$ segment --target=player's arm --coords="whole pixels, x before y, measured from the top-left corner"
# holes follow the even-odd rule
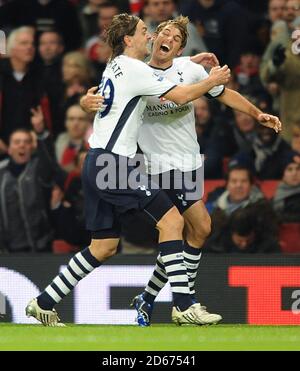
[[[181,85],[177,86],[165,94],[164,93],[163,97],[176,103],[180,105],[185,104],[194,100],[204,95],[209,91],[216,86],[228,84],[230,77],[230,70],[227,65],[220,67],[213,67],[208,77],[197,83],[190,85]]]
[[[215,54],[214,53],[202,52],[204,53],[199,53],[195,55],[190,57],[190,60],[194,63],[203,65],[205,68],[208,67],[215,67],[220,65],[219,61]]]
[[[282,125],[278,117],[268,114],[264,113],[259,109],[240,94],[233,90],[225,88],[224,93],[217,99],[222,103],[230,107],[235,110],[243,112],[249,115],[259,122],[262,125],[274,129],[277,133],[282,130]]]

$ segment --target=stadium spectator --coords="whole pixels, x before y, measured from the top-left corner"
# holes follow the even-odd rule
[[[274,50],[272,59],[261,66],[261,78],[265,83],[274,82],[278,83],[280,90],[280,112],[281,118],[284,124],[284,129],[282,134],[286,140],[291,140],[291,127],[293,123],[300,120],[300,108],[299,104],[300,98],[300,92],[299,88],[300,80],[300,55],[293,54],[291,44],[290,42],[286,48],[280,46]]]
[[[178,14],[176,0],[147,0],[147,16],[144,20],[147,26],[150,33],[154,32],[159,24],[164,21],[175,18]],[[200,52],[203,52],[207,50],[207,48],[202,38],[194,25],[191,22],[188,27],[189,38],[183,52],[183,55],[190,56]]]
[[[66,119],[65,124],[67,131],[59,135],[57,139],[55,144],[56,158],[59,164],[65,171],[70,172],[74,170],[76,166],[75,161],[79,152],[84,149],[88,148],[88,144],[86,140],[86,133],[89,126],[90,122],[88,118],[88,114],[83,111],[79,105],[74,105],[69,107],[66,113]]]
[[[254,184],[254,180],[253,175],[250,170],[246,167],[242,165],[234,165],[228,170],[226,189],[221,195],[214,203],[214,209],[211,217],[216,219],[215,216],[219,213],[225,216],[232,214],[236,210],[242,207],[244,208],[250,204],[256,203],[264,198],[262,193]]]
[[[53,234],[48,215],[49,208],[48,205],[49,195],[53,180],[57,174],[57,168],[52,156],[53,153],[51,140],[47,131],[44,131],[44,125],[41,121],[42,114],[40,108],[34,112],[32,119],[32,123],[36,131],[37,137],[37,141],[36,145],[31,132],[27,129],[16,129],[10,136],[9,144],[8,148],[9,158],[0,164],[0,187],[1,191],[0,216],[0,250],[13,253],[20,252],[45,252],[50,251]],[[34,153],[35,144],[38,148]]]
[[[77,15],[75,6],[70,1],[66,0],[13,0],[1,6],[0,19],[1,27],[6,27],[11,29],[25,25],[29,25],[35,27],[38,34],[45,31],[56,29],[61,33],[67,51],[78,49],[81,44],[82,33],[79,20]]]
[[[205,155],[205,175],[206,179],[217,179],[222,177],[222,151],[219,146],[220,144],[214,133],[219,129],[217,128],[223,124],[217,121],[212,114],[211,110],[211,106],[209,100],[204,97],[201,97],[193,102],[195,111],[195,126],[197,135],[197,139],[200,146],[201,153]]]
[[[285,129],[282,134],[287,141],[291,140],[291,126],[293,122],[299,121],[300,112],[298,102],[299,96],[297,87],[299,84],[299,73],[300,59],[292,51],[292,32],[300,26],[300,0],[288,0],[285,5],[284,12],[284,20],[276,21],[272,28],[272,36],[271,41],[266,50],[263,56],[260,68],[260,74],[261,80],[273,97],[274,103],[273,107],[279,110]]]
[[[84,201],[81,178],[81,172],[84,160],[87,153],[87,149],[82,149],[76,154],[75,164],[76,166],[73,171],[69,175],[66,181],[64,192],[58,187],[55,188],[52,194],[51,205],[51,212],[56,234],[56,238],[64,240],[70,244],[77,247],[82,248],[90,244],[90,232],[87,231],[85,227]]]
[[[292,150],[299,154],[300,156],[300,123],[299,123],[292,125],[292,137],[291,144]]]
[[[292,32],[295,26],[295,22],[300,16],[300,1],[298,0],[287,0],[284,9],[284,19],[286,22],[288,26],[290,33]]]
[[[270,96],[263,85],[260,79],[259,73],[260,59],[261,59],[254,45],[246,45],[241,53],[239,64],[237,66],[234,71],[238,85],[238,90],[241,94],[246,95],[255,99],[265,99],[271,102]]]
[[[235,151],[235,153],[242,150],[247,152],[251,151],[254,141],[257,135],[256,129],[257,127],[255,120],[251,117],[242,112],[238,111],[234,111],[233,133],[234,142],[231,148],[229,146],[230,142],[225,143],[225,149],[224,154],[227,156],[233,155]]]
[[[216,54],[220,60],[221,65],[226,63],[231,67],[235,67],[238,63],[243,46],[248,39],[248,24],[246,11],[238,4],[233,1],[217,0],[194,0],[190,2],[185,15],[189,16],[190,20],[196,24],[199,31],[203,38],[208,50]]]
[[[282,180],[278,186],[273,201],[273,207],[277,214],[279,220],[283,223],[291,223],[296,222],[300,223],[300,158],[297,153],[291,152],[289,156],[286,156],[285,163]]]
[[[268,7],[268,17],[272,24],[276,21],[281,20],[283,20],[284,16],[284,12],[285,8],[286,0],[269,0]]]
[[[87,87],[93,85],[94,75],[94,71],[90,63],[86,57],[81,53],[76,51],[65,54],[63,58],[62,69],[62,73],[63,85],[61,86],[61,90],[59,98],[61,103],[60,108],[61,121],[63,124],[66,110],[72,105],[77,103],[81,95],[86,91]]]
[[[232,220],[236,214],[245,215],[246,220],[249,215],[249,226],[251,219],[256,223],[252,226],[251,232],[254,228],[258,232],[256,228],[263,227],[262,231],[266,232],[269,235],[276,235],[277,231],[277,223],[275,215],[269,202],[264,197],[261,191],[254,184],[254,180],[253,175],[249,169],[242,165],[233,165],[228,171],[226,187],[219,197],[213,203],[213,209],[211,214],[212,222],[212,228],[213,232],[209,238],[206,245],[209,250],[224,252],[231,249],[227,246],[232,246],[232,241],[231,234],[238,231],[232,231]],[[250,233],[242,234],[240,231],[239,236],[249,237]],[[227,235],[227,244],[224,235]],[[255,240],[253,235],[252,243]],[[246,239],[250,244],[250,240]],[[244,241],[242,245],[246,242]]]
[[[98,12],[99,8],[102,4],[106,3],[107,0],[89,0],[86,2],[84,2],[84,6],[78,11],[82,29],[83,33],[83,44],[85,44],[88,39],[89,39],[98,33]]]
[[[30,115],[30,109],[41,104],[44,110],[46,110],[48,101],[42,85],[41,79],[37,71],[32,63],[35,55],[34,38],[34,30],[30,27],[22,27],[13,31],[8,37],[7,46],[9,58],[0,59],[0,94],[2,98],[0,109],[0,138],[6,143],[10,134],[16,129],[22,127],[31,128]]]
[[[273,253],[280,252],[280,247],[277,239],[272,230],[268,228],[264,228],[264,223],[268,223],[267,215],[271,216],[275,221],[275,217],[271,213],[263,215],[256,213],[264,211],[264,210],[250,206],[244,209],[239,209],[232,214],[222,232],[213,238],[210,239],[207,244],[207,251],[215,253]]]
[[[62,55],[64,51],[64,47],[62,37],[58,32],[53,30],[54,31],[47,31],[42,33],[39,38],[38,49],[40,60],[38,70],[49,98],[51,116],[52,126],[51,131],[55,136],[63,130],[59,109],[60,105],[60,101],[59,101],[62,82]]]
[[[86,52],[88,57],[91,61],[98,62],[99,60],[103,60],[103,56],[105,59],[105,63],[107,60],[107,52],[106,52],[108,48],[103,41],[105,40],[106,30],[109,26],[114,16],[120,13],[120,9],[114,2],[110,1],[111,2],[105,2],[101,5],[99,5],[98,10],[98,27],[96,31],[92,36],[92,37],[88,39],[85,45]]]
[[[206,156],[205,167],[205,176],[207,179],[212,178],[223,178],[222,159],[225,158],[229,158],[235,155],[241,151],[247,153],[251,152],[252,146],[257,135],[256,130],[257,125],[254,119],[245,113],[238,111],[233,111],[233,118],[228,120],[224,114],[223,119],[218,119],[210,135],[209,140],[205,147],[203,152]],[[211,175],[211,174],[218,175],[217,177]]]
[[[233,159],[240,163],[248,166],[255,171],[256,176],[261,180],[274,179],[280,179],[281,175],[284,158],[290,151],[291,149],[289,145],[282,137],[266,127],[258,126],[257,129],[257,135],[253,143],[251,152],[247,152],[243,151],[235,155]]]

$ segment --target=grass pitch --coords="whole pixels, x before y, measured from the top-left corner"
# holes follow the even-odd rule
[[[40,325],[19,325],[1,323],[0,328],[0,350],[110,350],[147,350],[151,351],[178,350],[182,351],[189,350],[300,350],[300,328],[296,326],[258,326],[236,325],[221,325],[206,327],[177,327],[171,324],[163,325],[153,325],[147,329],[133,326],[75,325],[71,324],[64,328],[47,328]]]

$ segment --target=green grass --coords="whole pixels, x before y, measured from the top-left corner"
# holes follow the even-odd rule
[[[140,328],[136,326],[111,326],[89,325],[69,325],[65,328],[47,328],[37,325],[0,324],[0,350],[130,350],[248,350],[300,350],[300,329],[296,326],[258,326],[236,325],[222,325],[206,327],[177,327],[173,325],[154,325],[148,328]]]

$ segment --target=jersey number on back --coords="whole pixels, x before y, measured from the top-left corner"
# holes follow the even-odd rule
[[[99,118],[102,118],[106,116],[110,111],[111,107],[113,103],[114,95],[114,86],[111,80],[103,77],[99,86],[98,94],[102,95],[104,97],[104,101],[102,107],[99,111],[98,114]]]

